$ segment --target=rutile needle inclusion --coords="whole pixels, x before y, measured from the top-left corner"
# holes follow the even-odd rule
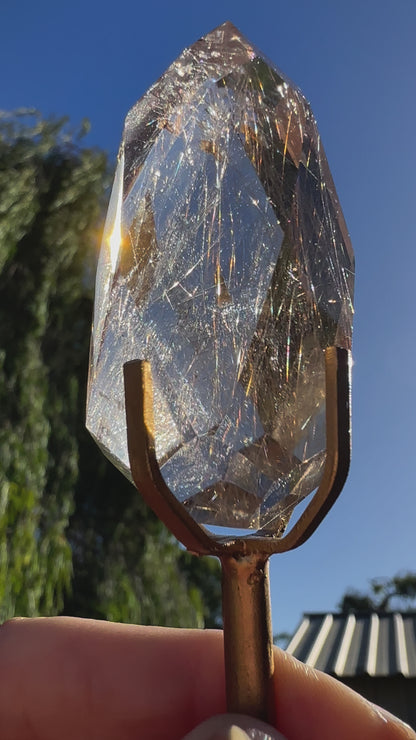
[[[119,469],[129,477],[122,364],[133,359],[150,360],[153,378],[157,460],[167,485],[198,523],[260,531],[262,535],[281,536],[295,505],[320,485],[326,456],[324,350],[332,345],[350,349],[352,329],[353,252],[313,115],[302,93],[232,25],[227,22],[184,51],[127,115],[98,266],[87,406],[87,426],[103,451]]]

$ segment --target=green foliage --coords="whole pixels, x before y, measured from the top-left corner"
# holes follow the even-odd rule
[[[218,566],[195,559],[190,567],[187,556],[144,505],[134,488],[104,459],[84,429],[85,393],[96,243],[108,178],[106,156],[99,151],[82,147],[64,120],[46,121],[34,113],[0,117],[0,620],[16,615],[75,613],[80,615],[146,623],[199,625],[219,619]],[[207,599],[201,591],[206,579],[209,584]]]
[[[366,594],[353,590],[348,590],[342,599],[339,605],[339,609],[344,612],[373,611],[381,613],[389,611],[394,608],[399,608],[403,610],[414,608],[416,597],[416,572],[406,572],[408,573],[398,574],[390,578],[377,578],[370,580],[370,591]]]

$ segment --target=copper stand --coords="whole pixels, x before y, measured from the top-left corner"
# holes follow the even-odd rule
[[[273,657],[268,558],[261,555],[252,555],[244,557],[221,556],[222,571],[223,617],[224,627],[224,645],[226,678],[227,710],[232,713],[246,714],[269,722],[273,720],[273,704],[271,700],[273,669]]]
[[[271,690],[273,671],[272,639],[268,579],[268,559],[271,554],[296,548],[309,538],[331,507],[341,491],[347,476],[350,458],[350,353],[344,349],[331,347],[326,350],[326,461],[321,484],[308,505],[294,525],[284,536],[263,532],[245,537],[228,537],[216,538],[196,522],[168,488],[159,469],[154,446],[153,392],[150,363],[143,361],[132,361],[124,365],[127,434],[131,473],[134,483],[149,505],[177,538],[193,553],[217,555],[221,560],[223,572],[223,612],[227,701],[229,711],[247,714],[274,723],[274,714]]]

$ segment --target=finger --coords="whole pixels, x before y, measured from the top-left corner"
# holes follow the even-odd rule
[[[0,737],[9,740],[75,740],[154,740],[179,739],[204,719],[225,709],[221,635],[210,631],[161,629],[68,618],[49,618],[28,620],[13,620],[0,627]]]
[[[57,740],[114,740],[178,740],[206,718],[225,712],[222,636],[220,632],[152,628],[67,618],[17,620],[0,628],[0,737],[10,740]],[[276,680],[277,728],[290,740],[350,740],[354,737],[370,740],[415,740],[416,735],[399,722],[383,718],[381,713],[356,694],[329,677],[309,669],[280,651],[276,651]]]
[[[275,698],[278,716],[277,723],[279,730],[291,740],[351,740],[355,738],[364,740],[416,740],[416,735],[411,728],[367,701],[361,696],[330,676],[310,668],[282,651],[278,652],[275,669]]]

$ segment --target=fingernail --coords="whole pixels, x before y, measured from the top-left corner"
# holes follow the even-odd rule
[[[183,740],[285,740],[284,736],[269,725],[260,721],[244,715],[220,715],[211,718],[200,725],[187,735]]]
[[[249,735],[242,729],[234,725],[232,725],[226,733],[226,740],[250,740]]]

